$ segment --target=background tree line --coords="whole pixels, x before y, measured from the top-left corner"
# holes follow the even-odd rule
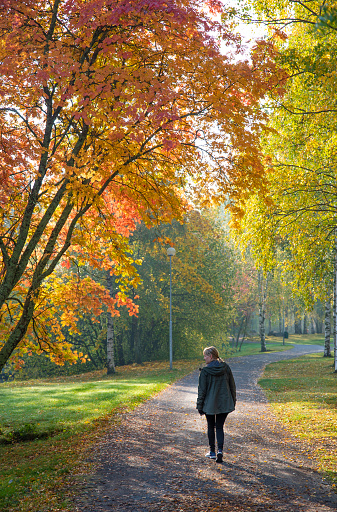
[[[199,357],[205,344],[213,344],[225,348],[231,322],[235,313],[235,304],[232,292],[235,280],[235,260],[233,248],[226,238],[225,232],[214,212],[204,213],[193,211],[186,214],[183,224],[176,221],[149,229],[141,222],[130,238],[130,250],[138,264],[137,269],[140,279],[138,286],[130,290],[130,297],[137,307],[137,314],[130,316],[125,308],[120,307],[117,315],[113,317],[114,363],[120,365],[168,358],[169,290],[169,259],[166,252],[167,243],[174,244],[176,251],[172,264],[172,294],[174,357],[184,359]],[[94,370],[106,366],[108,309],[103,310],[96,316],[92,314],[92,304],[89,299],[87,305],[83,302],[77,319],[76,328],[71,329],[66,325],[61,329],[67,343],[88,357],[88,361],[73,367],[66,365],[63,372]],[[104,284],[110,279],[111,294],[115,295],[120,285],[115,277],[111,277],[109,271],[95,269],[87,265],[78,265],[74,254],[71,265],[63,267],[58,276],[65,283],[70,282],[74,284],[77,275],[79,282],[87,277]],[[42,375],[48,372],[61,373],[43,355],[25,356],[26,373]],[[72,296],[69,296],[69,310],[73,309]]]
[[[130,238],[130,249],[132,256],[138,263],[139,284],[128,292],[137,309],[137,313],[130,316],[125,307],[120,307],[117,315],[112,317],[113,341],[113,361],[115,366],[158,360],[167,360],[169,348],[169,259],[166,251],[168,244],[173,244],[177,251],[172,263],[173,359],[187,359],[201,357],[202,350],[206,345],[213,344],[219,347],[223,355],[228,356],[234,351],[241,350],[242,344],[259,336],[258,317],[259,295],[258,286],[259,274],[249,253],[244,258],[229,235],[228,219],[220,209],[203,211],[193,210],[186,214],[183,224],[176,221],[149,229],[141,222]],[[66,321],[62,327],[64,339],[72,349],[85,355],[81,363],[57,365],[48,358],[46,353],[28,353],[22,356],[23,367],[16,372],[10,363],[4,370],[3,375],[15,374],[19,378],[39,377],[87,372],[108,367],[107,354],[109,312],[107,308],[95,309],[91,290],[87,290],[87,297],[82,295],[78,307],[76,321],[71,329]],[[275,270],[270,274],[265,307],[265,326],[266,336],[281,335],[284,330],[297,333],[321,332],[324,312],[321,303],[317,303],[309,310],[302,299],[294,294],[291,285],[283,283],[281,271]],[[72,292],[56,313],[67,319],[67,307],[73,316],[76,280],[79,284],[87,278],[111,289],[111,295],[115,295],[120,283],[110,272],[79,263],[74,252],[70,263],[59,269],[58,276],[67,290],[71,284]]]

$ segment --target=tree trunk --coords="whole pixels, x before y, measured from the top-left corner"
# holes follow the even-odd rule
[[[325,338],[324,353],[324,357],[331,357],[330,339],[331,331],[331,308],[330,299],[328,299],[325,303]]]
[[[115,339],[117,347],[117,365],[119,366],[123,366],[127,363],[125,363],[125,359],[123,347],[124,333],[125,332],[122,328],[119,334],[117,338],[116,336]]]
[[[335,250],[335,266],[334,277],[333,298],[333,334],[334,356],[334,360],[335,372],[337,372],[337,240],[336,238],[335,245],[336,245]]]
[[[32,293],[33,292],[29,291],[26,297],[21,316],[6,342],[3,346],[0,352],[0,372],[1,372],[6,363],[25,335],[27,331],[29,324],[33,318],[34,308],[34,303],[32,299]],[[38,297],[38,293],[35,289],[35,301]]]
[[[235,347],[238,348],[240,335],[241,331],[245,318],[245,316],[243,315],[239,326],[236,338]]]
[[[300,316],[299,316],[297,308],[295,308],[294,315],[294,326],[295,334],[302,334],[301,321]]]
[[[138,317],[134,315],[133,315],[131,319],[130,345],[131,357],[133,362],[140,363],[142,362],[141,357],[139,343],[139,334]]]
[[[268,274],[264,284],[263,272],[260,270],[258,273],[258,282],[259,304],[259,331],[261,342],[261,352],[267,352],[265,337],[265,306],[266,302],[267,294]]]
[[[315,324],[313,318],[311,321],[311,334],[315,334],[316,332]]]
[[[239,353],[241,350],[241,348],[244,341],[246,337],[248,322],[250,318],[250,315],[248,314],[245,319],[245,325],[243,334],[241,342],[239,348]]]
[[[143,360],[141,348],[141,342],[142,328],[141,330],[142,325],[138,317],[136,317],[137,322],[136,323],[137,327],[135,335],[135,362],[138,364],[142,364]]]
[[[321,320],[319,319],[315,319],[314,322],[315,320],[316,333],[321,334],[322,334],[323,330],[323,324]]]
[[[283,298],[282,305],[282,339],[283,337],[282,342],[284,346],[285,344],[285,313],[284,304],[284,300]]]
[[[285,319],[285,331],[289,333],[289,311],[287,306],[286,306],[284,311]]]
[[[114,328],[113,319],[111,314],[108,310],[107,317],[107,375],[111,375],[116,373],[115,365],[114,350]],[[113,294],[112,287],[112,277],[108,269],[106,272],[106,277],[107,287],[109,291],[111,298]]]
[[[307,324],[308,322],[307,323],[308,318],[307,320],[307,316],[305,313],[303,323],[303,334],[308,334],[308,329]]]
[[[114,349],[114,328],[112,315],[109,311],[107,314],[107,375],[110,375],[115,374],[116,370],[115,371]]]

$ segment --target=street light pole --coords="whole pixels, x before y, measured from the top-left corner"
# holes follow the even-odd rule
[[[170,311],[169,332],[169,355],[170,365],[170,369],[171,371],[173,367],[172,362],[173,358],[172,341],[172,269],[171,260],[172,256],[174,256],[176,251],[173,247],[169,247],[167,250],[167,255],[169,256],[170,260]]]
[[[283,309],[283,345],[285,345],[285,317],[284,302],[284,297],[283,299],[282,305]]]

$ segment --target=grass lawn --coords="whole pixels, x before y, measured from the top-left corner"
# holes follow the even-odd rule
[[[119,421],[122,412],[127,412],[163,389],[168,385],[192,371],[202,363],[202,355],[199,360],[187,361],[175,361],[173,371],[169,371],[167,362],[148,363],[117,368],[117,375],[107,378],[104,370],[76,376],[42,380],[18,381],[0,384],[0,512],[72,512],[68,494],[76,491],[77,476],[89,472],[90,468],[85,461],[91,445],[101,437],[106,429]],[[281,338],[267,337],[267,351],[289,350],[296,343],[324,343],[324,337],[317,335],[295,337],[291,336],[283,347]],[[260,354],[260,344],[257,338],[243,344],[241,352],[225,355],[232,357]],[[320,364],[332,364],[331,360],[324,360],[320,357]],[[335,414],[336,410],[330,403],[329,414]],[[326,471],[330,471],[326,462],[324,467]],[[332,388],[329,380],[330,392]]]
[[[174,362],[174,369],[169,371],[167,362],[148,363],[117,368],[118,372],[115,376],[107,377],[103,371],[76,376],[41,380],[14,382],[0,384],[0,439],[2,443],[11,441],[11,444],[0,444],[0,511],[5,512],[37,512],[70,511],[67,490],[71,489],[73,475],[84,473],[88,468],[83,461],[92,442],[103,434],[106,429],[119,420],[121,413],[132,409],[176,380],[189,373],[199,366],[200,360]],[[23,439],[33,439],[24,443]]]
[[[337,488],[337,375],[334,371],[333,360],[317,354],[271,364],[266,367],[263,378],[258,382],[265,390],[275,413],[279,420],[286,425],[292,434],[310,443],[312,447],[312,452],[317,462],[317,469],[332,481],[333,486]]]
[[[285,340],[289,343],[298,344],[315,345],[319,345],[324,346],[325,338],[324,339],[324,334],[300,334],[302,335],[294,334],[289,335],[289,336],[288,340]],[[272,340],[272,337],[268,338]],[[332,338],[331,336],[331,340],[332,342]]]
[[[291,349],[296,344],[319,345],[324,346],[324,335],[320,334],[311,334],[309,335],[289,335],[289,339],[285,339],[285,343],[283,346],[283,338],[271,336],[266,336],[266,342],[267,352],[263,352],[266,354],[269,352],[282,351]],[[261,354],[261,343],[258,336],[254,336],[242,344],[241,351],[235,351],[235,349],[231,349],[225,357],[237,357],[250,355]]]
[[[261,342],[254,339],[248,342],[244,342],[242,346],[240,351],[232,351],[228,353],[228,357],[237,357],[261,354]],[[273,352],[277,352],[291,349],[293,346],[293,344],[287,343],[284,345],[282,345],[282,338],[280,342],[272,340],[273,341],[267,341],[267,352],[263,352],[266,354]]]

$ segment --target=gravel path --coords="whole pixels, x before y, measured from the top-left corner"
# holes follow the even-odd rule
[[[98,468],[95,474],[87,478],[83,484],[83,492],[74,505],[74,509],[81,512],[160,512],[252,511],[325,512],[337,510],[337,496],[314,470],[308,447],[290,435],[274,417],[267,403],[266,397],[256,382],[268,363],[322,350],[319,346],[298,346],[286,352],[264,354],[228,360],[233,372],[238,390],[237,410],[229,416],[226,423],[224,464],[218,464],[203,457],[207,450],[206,421],[204,417],[200,417],[195,408],[198,378],[198,371],[184,378],[122,418],[120,425],[109,433],[96,448],[92,456]]]

